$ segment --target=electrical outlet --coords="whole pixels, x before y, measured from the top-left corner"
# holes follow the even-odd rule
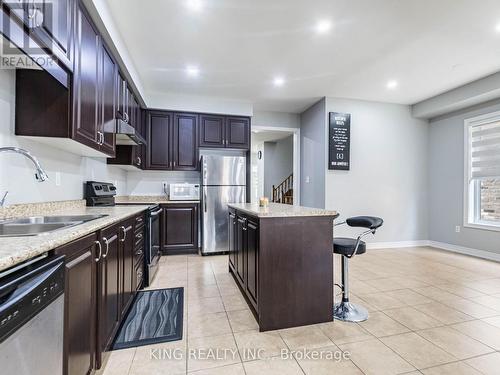
[[[164,182],[162,182],[163,193],[166,194],[168,193],[168,184],[165,180]]]
[[[456,226],[455,228],[455,232],[458,233],[460,233],[461,229],[461,227],[460,226]]]
[[[61,173],[59,172],[55,172],[55,186],[60,186],[61,184]]]

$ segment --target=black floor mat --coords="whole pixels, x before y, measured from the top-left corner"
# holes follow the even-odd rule
[[[183,288],[156,289],[155,290],[139,291],[129,311],[127,316],[116,337],[112,349],[114,350],[170,341],[174,341],[182,339],[183,324]]]

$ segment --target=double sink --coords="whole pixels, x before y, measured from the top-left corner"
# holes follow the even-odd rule
[[[99,215],[79,215],[57,216],[36,216],[11,219],[0,221],[0,237],[34,236],[44,233],[47,233],[81,224],[104,217],[109,215]]]

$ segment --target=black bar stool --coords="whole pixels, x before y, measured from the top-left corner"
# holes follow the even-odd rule
[[[346,224],[351,227],[356,227],[367,228],[368,230],[360,234],[357,239],[349,238],[334,238],[334,253],[342,255],[342,285],[340,285],[342,292],[342,302],[334,304],[333,312],[334,318],[344,321],[353,322],[359,322],[367,320],[368,316],[367,310],[362,306],[354,304],[349,302],[348,260],[355,255],[359,255],[366,252],[366,243],[360,239],[371,233],[375,234],[376,230],[382,226],[383,222],[382,218],[367,216],[350,217],[343,222],[334,225],[336,226]]]

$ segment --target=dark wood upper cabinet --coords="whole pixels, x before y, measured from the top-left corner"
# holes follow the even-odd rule
[[[108,51],[105,45],[101,43],[100,68],[100,92],[99,105],[100,103],[99,113],[101,117],[98,126],[99,131],[103,134],[101,142],[102,142],[101,149],[109,155],[114,155],[115,153],[116,142],[115,138],[116,122],[116,76],[117,68],[114,60],[112,56]]]
[[[169,112],[155,111],[149,111],[147,117],[147,122],[146,137],[147,141],[146,160],[146,169],[161,170],[172,170],[171,134],[171,130],[173,118],[173,114]]]
[[[223,116],[202,114],[200,115],[199,136],[199,147],[220,148],[226,148],[249,149],[250,143],[250,118],[246,117]]]
[[[199,144],[200,147],[211,147],[218,148],[225,147],[224,143],[225,135],[225,117],[223,116],[201,114],[203,115],[200,115]]]
[[[162,250],[168,254],[191,253],[196,253],[198,249],[198,203],[177,203],[173,204],[161,205],[164,208],[163,213]]]
[[[198,153],[197,140],[198,116],[194,114],[176,113],[174,115],[173,128],[173,170],[198,170]]]
[[[73,109],[73,139],[90,147],[94,147],[99,146],[101,136],[98,129],[98,107],[99,89],[98,85],[99,63],[99,34],[90,20],[85,11],[81,2],[78,2],[76,16],[75,59],[73,86],[74,84],[73,98],[74,100]]]
[[[225,147],[231,148],[248,149],[250,144],[249,140],[250,138],[250,119],[246,117],[226,117],[226,124]]]
[[[27,1],[26,4],[28,15],[28,24],[30,27],[30,32],[51,50],[57,58],[63,62],[66,66],[70,66],[71,58],[72,32],[73,12],[74,0],[39,0],[35,1]]]

